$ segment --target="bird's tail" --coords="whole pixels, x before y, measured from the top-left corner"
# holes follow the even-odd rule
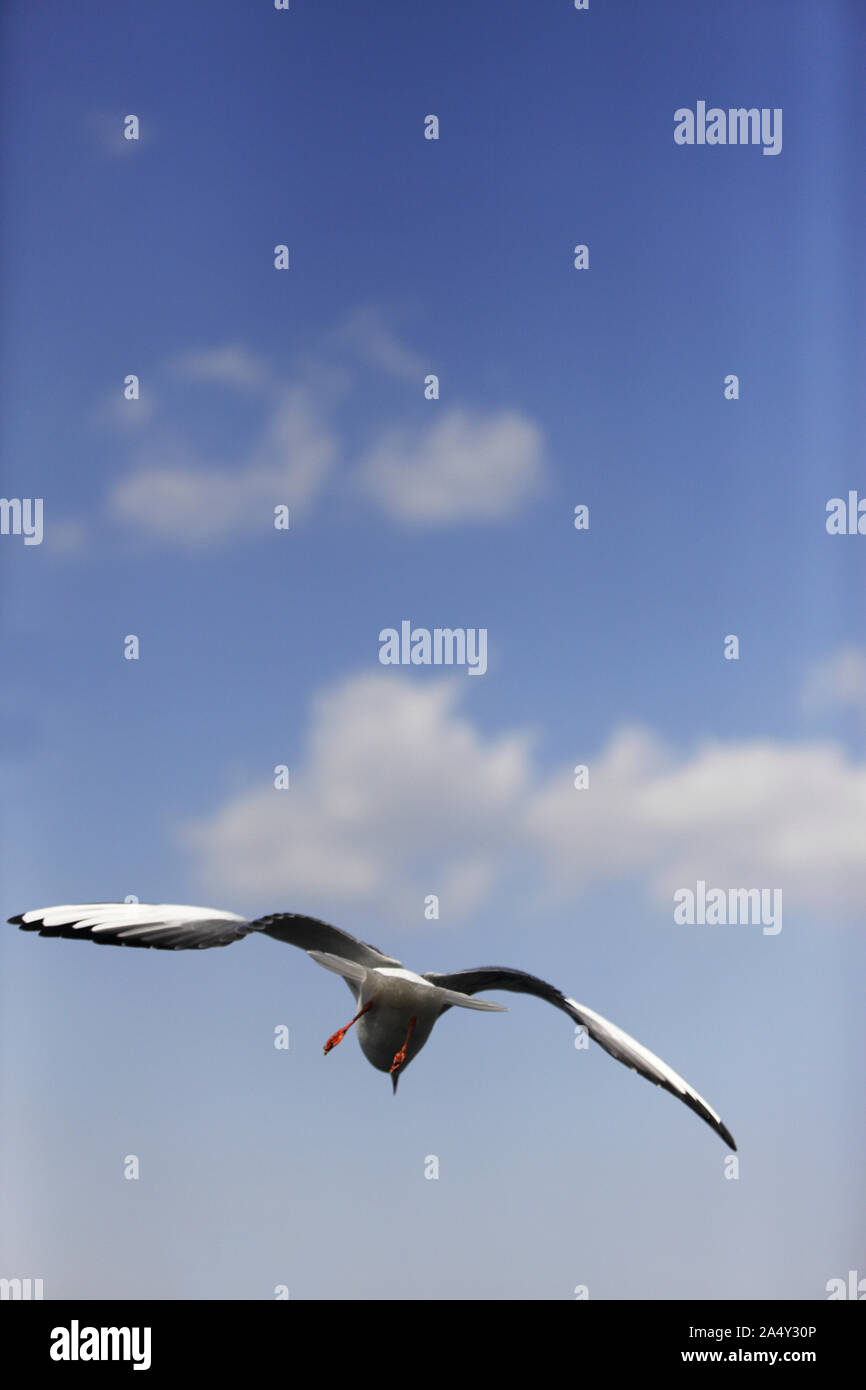
[[[433,986],[435,993],[444,1004],[484,1011],[507,1011],[507,1007],[489,1000],[469,996],[460,992],[442,988],[438,986]]]
[[[438,999],[442,1006],[455,1006],[484,1011],[507,1011],[506,1006],[481,998],[473,997],[461,992],[444,988],[429,983],[425,993],[429,993],[429,997]],[[369,968],[334,954],[315,950],[308,950],[307,954],[317,963],[325,968],[341,975],[348,980],[357,984],[362,984],[370,972]]]
[[[334,954],[308,949],[307,953],[316,963],[333,972],[341,975],[348,980],[358,983],[363,983],[368,973],[367,967]]]

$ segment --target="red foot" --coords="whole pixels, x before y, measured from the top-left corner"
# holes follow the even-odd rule
[[[359,1011],[349,1023],[335,1032],[326,1042],[324,1046],[324,1054],[327,1055],[329,1051],[340,1043],[348,1030],[356,1021],[372,1007],[372,1001],[370,1001]]]
[[[395,1055],[390,1070],[391,1075],[396,1073],[405,1061],[407,1048],[412,1032],[417,1021],[416,1017],[412,1016],[409,1021],[408,1029],[404,1043],[401,1048]]]

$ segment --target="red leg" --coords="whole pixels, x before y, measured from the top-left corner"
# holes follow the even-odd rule
[[[390,1074],[395,1074],[405,1061],[407,1048],[412,1032],[417,1021],[416,1017],[412,1016],[409,1021],[406,1037],[401,1049],[395,1055],[390,1070]]]
[[[370,1001],[358,1012],[348,1024],[336,1031],[327,1041],[324,1046],[324,1053],[326,1056],[329,1051],[340,1043],[348,1030],[356,1021],[372,1007],[373,1001]]]

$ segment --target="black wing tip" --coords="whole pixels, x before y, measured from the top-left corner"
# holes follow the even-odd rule
[[[57,935],[60,929],[54,928],[46,928],[43,924],[43,919],[37,919],[31,922],[27,922],[23,919],[25,914],[19,914],[8,919],[7,920],[9,924],[18,926],[20,930],[28,932],[33,932],[43,935]]]
[[[650,1078],[657,1085],[661,1085],[680,1100],[711,1128],[733,1152],[737,1152],[737,1146],[730,1132],[723,1122],[712,1112],[707,1104],[694,1094],[687,1092],[683,1094],[661,1080]]]
[[[737,1146],[731,1133],[722,1121],[709,1113],[703,1107],[698,1105],[690,1096],[680,1097],[706,1124],[716,1132],[723,1141],[733,1152],[737,1152]]]
[[[737,1153],[737,1146],[730,1132],[725,1125],[720,1122],[718,1132],[728,1146],[733,1152]]]

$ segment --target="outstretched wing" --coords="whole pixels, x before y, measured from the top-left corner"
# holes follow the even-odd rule
[[[365,966],[400,966],[401,962],[329,924],[299,914],[283,913],[250,920],[232,913],[208,908],[167,904],[152,905],[136,903],[91,903],[32,910],[9,919],[10,923],[43,936],[91,940],[101,944],[162,949],[205,949],[227,945],[254,932],[261,932],[278,940],[305,950],[313,949],[332,953]]]
[[[385,967],[400,967],[402,962],[385,954],[375,947],[356,938],[347,932],[314,918],[292,913],[278,913],[259,918],[250,924],[250,930],[259,930],[276,939],[308,951],[313,950],[337,956],[370,968]]]
[[[61,906],[32,910],[7,920],[23,930],[37,932],[42,936],[87,939],[103,944],[164,949],[203,949],[230,944],[254,930],[253,924],[236,914],[213,909],[171,904],[99,903]]]
[[[736,1151],[736,1143],[718,1115],[688,1083],[663,1061],[625,1032],[590,1009],[565,996],[555,987],[540,979],[524,972],[504,967],[482,967],[448,974],[429,973],[424,976],[435,985],[468,994],[495,989],[501,989],[534,995],[562,1010],[577,1023],[585,1027],[590,1036],[611,1055],[655,1084],[663,1087],[681,1100],[717,1132],[731,1149]]]

